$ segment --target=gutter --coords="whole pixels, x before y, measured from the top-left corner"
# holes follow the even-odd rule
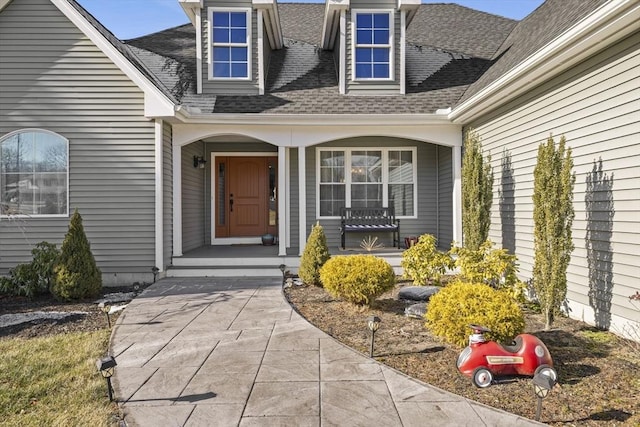
[[[584,60],[596,52],[640,29],[640,2],[636,0],[611,0],[571,28],[469,99],[455,107],[449,116],[453,123],[465,124],[505,104]]]
[[[177,106],[175,116],[183,124],[202,124],[219,125],[227,124],[274,125],[280,126],[285,125],[313,126],[334,125],[370,126],[374,125],[378,126],[382,124],[391,126],[398,125],[404,126],[429,125],[451,125],[452,123],[447,114],[448,110],[444,113],[428,114],[268,114],[260,113],[206,114],[190,112],[188,108],[183,106]]]

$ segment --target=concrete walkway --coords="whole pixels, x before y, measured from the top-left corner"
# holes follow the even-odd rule
[[[309,324],[294,311],[282,295],[280,278],[175,278],[161,280],[147,289],[129,305],[119,318],[112,335],[111,350],[118,364],[114,378],[115,396],[122,406],[128,426],[436,426],[532,426],[538,423],[476,403],[414,380],[342,345]]]

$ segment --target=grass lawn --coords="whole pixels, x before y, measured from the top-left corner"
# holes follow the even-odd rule
[[[107,351],[110,330],[104,329],[93,332],[78,332],[27,339],[21,338],[9,338],[0,340],[0,415],[0,426],[111,426],[117,414],[117,405],[109,402],[107,395],[106,382],[96,370],[95,361]]]

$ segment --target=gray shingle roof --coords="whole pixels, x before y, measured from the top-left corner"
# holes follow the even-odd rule
[[[492,57],[493,64],[488,69],[469,89],[458,102],[463,102],[471,97],[503,75],[577,23],[608,0],[548,0],[519,23]]]
[[[467,99],[508,71],[607,0],[549,0],[524,20],[519,22],[453,4],[422,4],[407,31],[406,95],[382,96],[358,96],[340,95],[333,55],[320,49],[325,4],[281,3],[278,7],[283,33],[286,38],[285,48],[273,52],[267,75],[266,95],[257,96],[195,94],[195,31],[191,23],[124,42],[118,40],[74,0],[69,0],[107,39],[145,75],[170,97],[191,110],[207,114],[222,113],[341,114],[434,113],[437,109],[452,107]]]
[[[196,112],[210,113],[344,114],[433,113],[438,109],[452,107],[489,64],[488,60],[515,25],[515,21],[451,4],[434,4],[421,6],[408,31],[407,62],[407,94],[388,96],[346,96],[340,94],[333,54],[320,49],[325,4],[281,3],[278,7],[283,33],[287,40],[284,48],[273,52],[267,76],[266,95],[255,96],[223,95],[195,95],[195,31],[190,24],[127,41],[132,51],[181,104]]]

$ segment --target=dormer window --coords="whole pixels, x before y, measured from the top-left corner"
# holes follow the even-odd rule
[[[353,70],[353,80],[393,80],[393,11],[387,11],[357,11],[353,10],[353,57],[355,58]]]
[[[210,8],[210,12],[211,56],[210,77],[214,79],[249,79],[251,75],[251,9],[226,9]]]

